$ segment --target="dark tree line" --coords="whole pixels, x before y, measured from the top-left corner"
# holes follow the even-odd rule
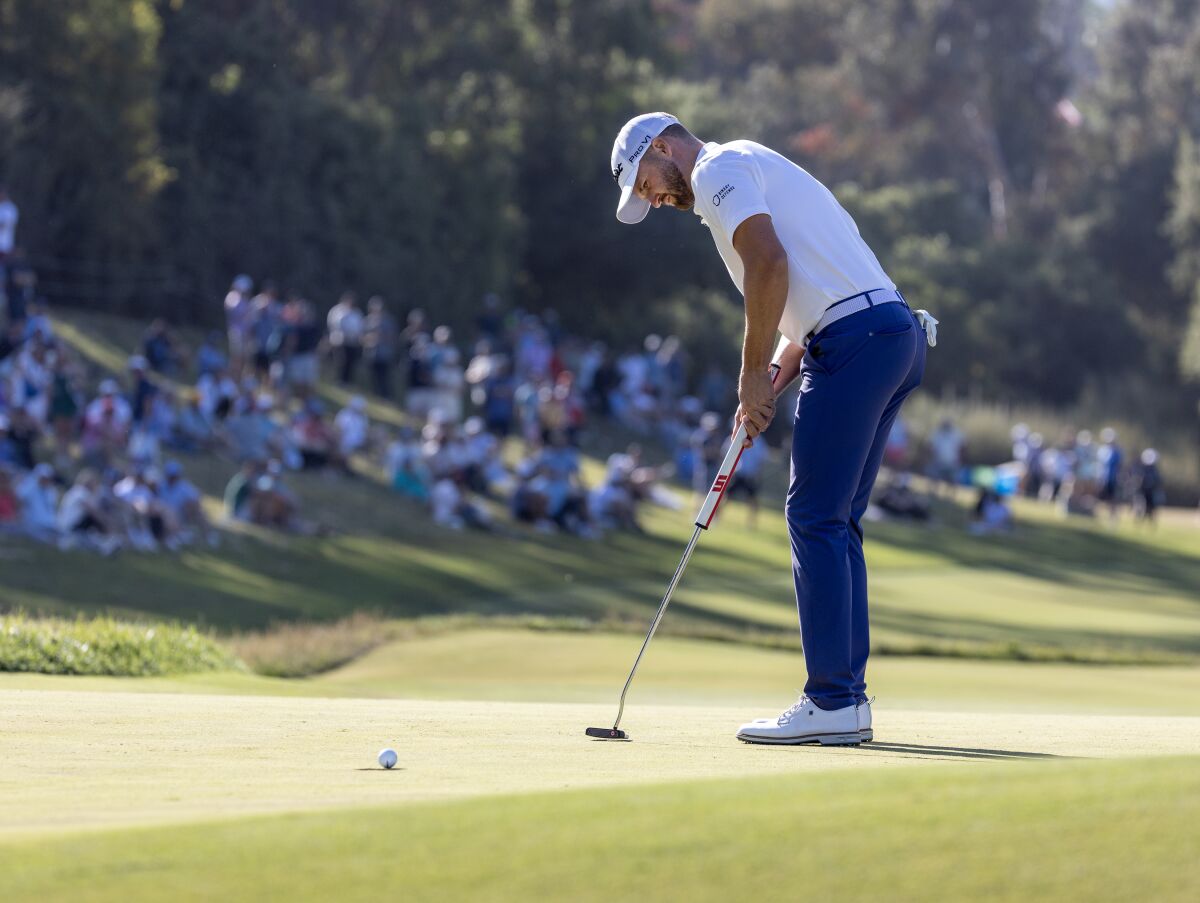
[[[750,137],[779,148],[836,188],[904,290],[943,318],[945,341],[931,361],[931,387],[998,398],[1069,404],[1098,397],[1153,426],[1194,420],[1200,346],[1200,0],[878,0],[508,0],[0,0],[0,172],[22,209],[20,235],[55,299],[193,322],[215,322],[218,297],[235,271],[270,276],[327,304],[347,285],[465,323],[487,290],[529,307],[555,306],[569,325],[622,342],[657,327],[681,332],[702,354],[732,357],[736,336],[713,335],[712,323],[736,324],[727,280],[702,228],[692,220],[661,214],[634,231],[616,224],[607,161],[613,133],[628,116],[643,109],[671,109],[706,138]]]

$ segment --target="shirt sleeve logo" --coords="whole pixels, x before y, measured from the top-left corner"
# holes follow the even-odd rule
[[[730,184],[726,184],[713,196],[712,200],[713,206],[719,206],[723,199],[727,197],[735,188]]]

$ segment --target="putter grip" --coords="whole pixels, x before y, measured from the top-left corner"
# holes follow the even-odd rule
[[[732,440],[711,487],[695,519],[695,526],[707,530],[723,497],[743,452],[747,433],[744,422],[739,427]],[[780,369],[778,363],[771,363],[770,374],[773,382]]]

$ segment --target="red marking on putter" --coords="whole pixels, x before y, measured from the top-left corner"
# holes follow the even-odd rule
[[[720,492],[724,490],[725,486],[728,481],[729,477],[725,475],[718,475],[712,487],[712,491]]]

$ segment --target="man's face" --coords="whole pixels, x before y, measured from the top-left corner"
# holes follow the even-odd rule
[[[655,142],[639,164],[635,193],[656,208],[665,205],[681,210],[691,210],[695,200],[694,193],[676,163]]]

